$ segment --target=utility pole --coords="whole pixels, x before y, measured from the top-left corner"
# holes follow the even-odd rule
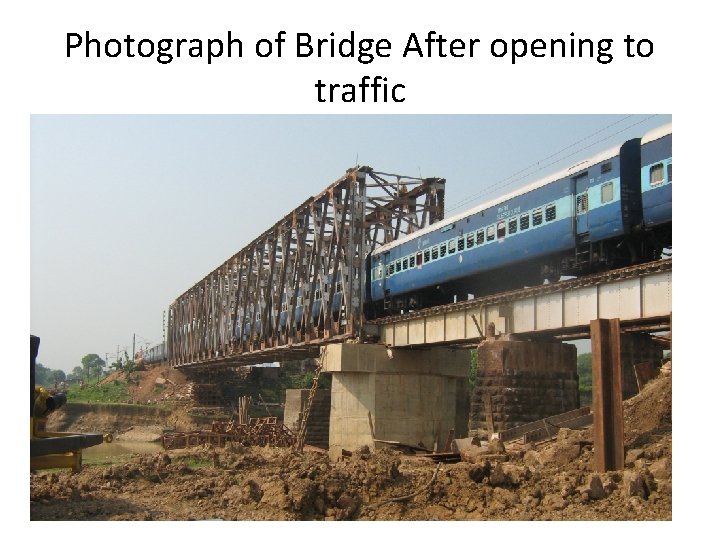
[[[133,335],[133,343],[132,356],[133,362],[135,359],[135,332]]]

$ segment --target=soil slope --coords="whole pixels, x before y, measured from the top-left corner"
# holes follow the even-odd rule
[[[427,458],[405,455],[389,449],[356,453],[340,462],[331,464],[324,452],[307,451],[298,456],[288,449],[230,446],[222,449],[202,448],[135,457],[128,463],[106,467],[87,467],[77,474],[46,472],[31,475],[31,520],[510,520],[670,520],[672,516],[672,486],[671,377],[661,377],[651,382],[642,393],[624,403],[626,462],[625,470],[599,474],[593,472],[592,430],[561,430],[555,440],[533,446],[511,445],[496,458],[483,458],[474,463],[437,464]]]

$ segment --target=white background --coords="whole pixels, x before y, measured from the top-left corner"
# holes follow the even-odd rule
[[[715,481],[705,476],[714,470],[714,409],[709,399],[716,379],[713,316],[717,303],[712,270],[716,247],[713,216],[717,212],[715,158],[716,84],[712,78],[717,69],[712,15],[697,7],[710,3],[649,1],[549,2],[513,1],[501,6],[483,2],[271,2],[260,8],[245,2],[146,1],[18,3],[3,9],[0,39],[2,63],[2,189],[0,211],[3,249],[1,319],[4,371],[5,449],[13,448],[5,466],[19,471],[1,492],[7,500],[2,507],[22,535],[28,533],[27,431],[26,403],[29,272],[29,115],[39,113],[498,113],[667,113],[673,114],[676,175],[675,194],[674,377],[675,437],[673,522],[645,526],[646,532],[664,536],[710,519],[714,510],[703,487]],[[424,36],[431,29],[450,37],[480,38],[486,46],[491,39],[575,37],[614,38],[614,61],[606,66],[589,59],[526,58],[511,66],[509,59],[494,59],[485,51],[478,59],[402,59],[401,52],[410,31]],[[186,59],[164,66],[152,60],[65,58],[65,33],[90,31],[99,37],[221,37],[230,29],[245,42],[245,59],[212,63]],[[353,29],[359,37],[386,37],[393,43],[392,58],[364,66],[353,59],[295,59],[289,46],[283,59],[255,59],[252,49],[255,39],[275,36],[278,30],[310,33],[317,37],[340,36]],[[405,104],[327,104],[315,103],[314,81],[354,82],[364,75],[382,75],[407,86]],[[627,34],[653,40],[654,56],[644,59],[625,59],[622,38]],[[620,530],[620,524],[586,527],[566,525],[587,537]],[[235,525],[236,534],[268,534],[268,530]],[[480,534],[490,530],[486,524],[476,524],[462,533]],[[446,529],[426,530],[423,526],[413,534],[454,534]],[[57,531],[33,523],[34,535]],[[373,534],[364,527],[342,531]],[[282,529],[283,534],[293,534],[298,529]]]

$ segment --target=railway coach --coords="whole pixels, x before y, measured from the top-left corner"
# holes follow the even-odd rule
[[[544,178],[532,184],[383,246],[369,256],[368,267],[369,317],[449,302],[467,297],[541,283],[545,279],[556,279],[563,275],[577,275],[636,263],[653,258],[658,244],[668,244],[669,237],[659,241],[652,228],[671,225],[671,129],[669,125],[653,131],[642,138],[634,138],[578,164]],[[662,182],[658,170],[663,166]]]

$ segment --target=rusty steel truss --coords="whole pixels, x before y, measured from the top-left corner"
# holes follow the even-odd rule
[[[214,364],[237,365],[256,363],[260,357],[264,361],[316,355],[319,346],[329,342],[360,337],[365,291],[365,259],[371,250],[444,218],[444,178],[424,179],[378,172],[367,166],[353,168],[316,196],[308,199],[180,296],[169,308],[167,336],[168,358],[173,367]]]

